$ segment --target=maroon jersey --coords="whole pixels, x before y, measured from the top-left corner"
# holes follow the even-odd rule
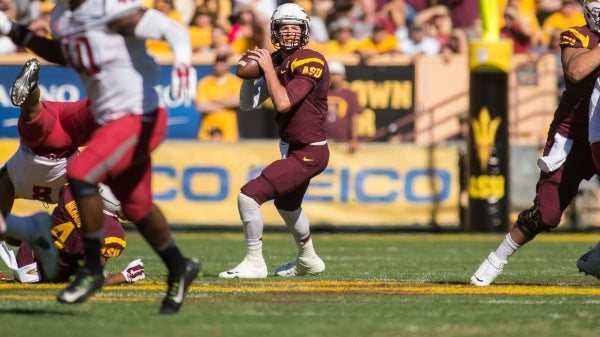
[[[292,106],[289,112],[283,113],[277,113],[276,118],[280,137],[284,142],[295,145],[308,144],[326,140],[325,122],[327,111],[327,96],[329,85],[329,71],[324,55],[309,49],[301,49],[289,55],[283,62],[275,62],[275,69],[281,82],[286,89]]]
[[[61,189],[59,201],[52,214],[52,220],[54,224],[52,231],[55,241],[55,245],[59,251],[59,262],[60,270],[59,275],[56,281],[61,282],[68,281],[71,276],[79,265],[79,261],[83,259],[85,250],[81,230],[81,222],[78,211],[68,185],[66,185]],[[126,246],[125,236],[125,232],[121,224],[115,218],[104,214],[104,244],[101,249],[101,255],[107,258],[114,258],[119,256]],[[33,254],[30,248],[24,243],[22,243],[16,256],[17,262],[20,267],[34,262]]]
[[[328,96],[328,109],[326,122],[327,138],[335,141],[342,142],[346,142],[352,140],[352,119],[362,112],[362,108],[355,93],[351,89],[341,87],[340,88],[330,89]]]
[[[550,133],[557,132],[562,135],[573,140],[587,142],[588,136],[589,101],[594,85],[596,79],[600,73],[600,66],[581,81],[577,83],[572,82],[569,78],[565,77],[565,88],[550,127]],[[591,30],[586,26],[581,26],[577,27],[572,27],[560,34],[560,48],[583,48],[592,49],[597,47],[600,41],[599,35]]]
[[[51,156],[60,158],[67,157],[76,151],[78,147],[83,146],[87,141],[93,130],[97,128],[90,108],[88,98],[74,102],[61,102],[41,101],[42,109],[38,115],[32,120],[28,122],[19,117],[18,128],[21,141],[35,153],[42,156]]]

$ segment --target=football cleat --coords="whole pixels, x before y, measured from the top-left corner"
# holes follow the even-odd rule
[[[42,279],[46,281],[53,281],[58,277],[59,269],[59,254],[54,244],[54,240],[51,233],[53,225],[50,215],[45,212],[40,212],[33,215],[33,219],[37,226],[37,231],[33,239],[27,243],[33,251],[36,260],[41,270]]]
[[[23,67],[21,71],[15,80],[12,86],[11,91],[11,101],[13,105],[17,106],[21,106],[29,97],[36,89],[38,86],[40,63],[37,59],[34,58],[27,61]]]
[[[591,275],[596,277],[596,278],[600,279],[600,241],[597,245],[591,248],[584,254],[579,258],[576,264],[579,270],[587,275]]]
[[[278,276],[288,277],[310,275],[317,275],[321,273],[325,270],[325,265],[323,261],[316,255],[309,257],[299,257],[294,261],[283,265],[276,269],[275,275]]]
[[[497,258],[493,251],[488,256],[479,267],[475,273],[470,277],[471,284],[478,286],[489,286],[501,273],[505,264],[507,263],[507,261],[503,261]]]
[[[222,272],[217,275],[221,278],[233,279],[234,278],[266,278],[268,275],[268,270],[265,262],[263,258],[253,258],[245,257],[243,261],[234,268],[227,271]]]
[[[85,267],[81,267],[76,270],[75,279],[68,285],[69,286],[58,293],[57,300],[62,303],[81,303],[86,300],[104,285],[106,278],[106,276],[103,272],[95,273]]]
[[[188,291],[189,287],[196,278],[201,269],[201,264],[197,259],[189,258],[185,258],[185,268],[183,274],[174,280],[169,280],[168,283],[167,293],[161,304],[160,313],[163,314],[173,314],[178,312]]]

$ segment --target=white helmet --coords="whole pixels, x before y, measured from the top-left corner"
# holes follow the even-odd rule
[[[276,49],[283,48],[289,50],[302,48],[309,42],[310,30],[310,19],[308,14],[300,5],[293,3],[280,4],[274,12],[270,20],[271,41]],[[293,44],[286,43],[282,38],[279,29],[282,24],[300,25],[301,29],[301,35],[299,41]]]
[[[600,1],[596,0],[582,0],[583,12],[588,25],[591,30],[595,32],[600,33]]]
[[[103,212],[109,216],[120,217],[122,214],[122,210],[120,201],[116,198],[108,186],[101,183],[100,182],[99,186],[99,193],[102,198],[103,204]]]

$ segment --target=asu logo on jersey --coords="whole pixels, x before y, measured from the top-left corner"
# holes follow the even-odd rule
[[[590,44],[590,39],[589,35],[581,32],[574,27],[571,27],[560,35],[560,46],[563,47],[584,48],[588,48]]]
[[[324,63],[323,59],[318,58],[314,57],[302,59],[295,59],[291,62],[290,67],[293,73],[296,69],[300,69],[300,74],[318,79],[322,77],[325,63]]]

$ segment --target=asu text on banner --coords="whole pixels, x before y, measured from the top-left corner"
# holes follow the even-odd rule
[[[404,226],[436,224],[442,226],[454,226],[458,225],[458,152],[455,146],[441,146],[434,148],[409,145],[392,145],[380,143],[364,144],[357,153],[350,155],[346,153],[347,147],[342,144],[330,144],[331,154],[328,168],[320,175],[313,179],[305,197],[303,206],[313,225],[348,226]],[[154,165],[153,191],[155,199],[171,223],[181,225],[210,225],[241,226],[237,209],[237,195],[241,186],[247,181],[258,175],[264,166],[279,158],[278,144],[276,140],[244,142],[233,144],[218,144],[186,141],[168,140],[153,155]],[[266,225],[278,225],[283,223],[273,205],[270,201],[261,208]],[[0,161],[6,160],[17,148],[18,142],[14,140],[0,140]],[[40,202],[28,202],[18,201],[14,211],[19,214],[29,214],[43,207]]]

